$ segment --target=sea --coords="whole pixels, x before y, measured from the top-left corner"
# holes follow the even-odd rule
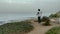
[[[16,21],[20,21],[30,19],[34,17],[36,17],[32,14],[26,14],[14,13],[0,13],[0,25],[7,23],[9,23],[13,21],[13,22]]]
[[[36,12],[34,13],[35,12],[31,13],[11,13],[5,12],[7,13],[1,13],[0,11],[0,25],[1,25],[12,22],[17,21],[27,20],[28,19],[37,18]],[[44,13],[41,15],[45,16],[43,15],[49,16],[49,13],[45,13],[44,15]]]

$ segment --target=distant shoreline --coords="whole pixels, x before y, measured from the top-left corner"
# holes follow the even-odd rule
[[[4,21],[0,21],[0,25],[7,24],[5,23],[17,22],[28,20],[35,19],[37,17],[29,17],[22,19],[10,20]]]

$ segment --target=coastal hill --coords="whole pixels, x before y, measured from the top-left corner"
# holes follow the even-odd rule
[[[57,18],[60,17],[60,11],[54,14],[51,14],[49,17],[53,18],[51,17],[55,18],[53,17]]]

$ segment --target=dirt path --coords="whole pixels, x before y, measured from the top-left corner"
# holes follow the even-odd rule
[[[52,27],[57,26],[57,24],[55,25],[55,24],[52,26],[43,26],[39,24],[36,22],[34,22],[32,21],[34,28],[35,29],[27,34],[45,34],[48,30],[52,28]]]

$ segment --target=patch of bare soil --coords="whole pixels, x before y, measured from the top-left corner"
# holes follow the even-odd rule
[[[44,26],[40,23],[39,25],[38,22],[31,21],[33,26],[34,26],[34,30],[33,30],[27,34],[44,34],[50,29],[53,27],[60,26],[60,25],[54,23],[53,22],[51,26]]]

